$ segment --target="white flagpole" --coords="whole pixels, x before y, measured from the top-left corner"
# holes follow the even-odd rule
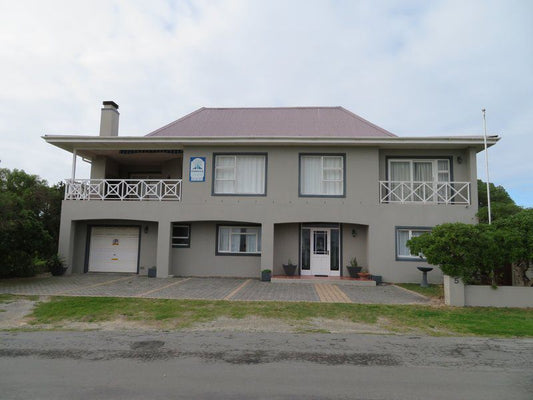
[[[491,223],[491,210],[490,191],[490,187],[489,180],[490,182],[489,173],[489,166],[488,153],[487,142],[486,119],[486,109],[482,109],[483,118],[484,132],[484,141],[485,153],[486,175],[486,186],[487,194],[488,216],[488,220],[489,226]]]

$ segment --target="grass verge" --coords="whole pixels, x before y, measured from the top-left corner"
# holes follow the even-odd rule
[[[429,287],[425,288],[421,287],[419,283],[398,283],[394,285],[404,288],[418,293],[428,297],[439,299],[444,299],[444,290],[443,285],[430,284]]]
[[[277,319],[287,322],[303,322],[316,318],[328,320],[343,320],[379,326],[393,332],[404,333],[417,332],[436,336],[449,335],[474,335],[496,337],[533,337],[533,309],[471,308],[461,308],[406,305],[345,304],[291,302],[233,302],[229,301],[144,299],[99,297],[53,297],[50,301],[39,303],[31,314],[33,324],[46,324],[59,325],[71,322],[102,322],[120,319],[141,322],[145,324],[159,324],[166,329],[180,329],[189,327],[197,323],[212,321],[220,317],[240,319],[249,316]]]

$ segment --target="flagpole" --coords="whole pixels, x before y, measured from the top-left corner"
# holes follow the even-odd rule
[[[489,226],[491,223],[491,208],[490,191],[490,187],[489,180],[490,182],[489,173],[489,166],[488,153],[487,142],[486,119],[486,109],[483,108],[482,111],[483,116],[484,134],[485,161],[486,167],[486,186],[487,194],[488,216],[488,220]]]

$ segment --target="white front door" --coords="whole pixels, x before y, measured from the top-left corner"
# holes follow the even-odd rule
[[[310,230],[310,267],[311,275],[323,275],[330,276],[330,238],[330,228],[317,228]]]

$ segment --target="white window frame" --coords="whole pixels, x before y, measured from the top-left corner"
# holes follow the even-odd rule
[[[409,182],[414,182],[414,163],[419,162],[432,162],[432,181],[428,182],[451,182],[451,166],[450,159],[446,158],[411,159],[407,158],[398,158],[396,159],[392,158],[388,160],[388,178],[391,182],[391,175],[392,169],[391,164],[394,162],[408,162],[410,165],[410,178]],[[448,167],[446,171],[438,171],[438,161],[446,161]],[[448,177],[448,181],[438,181],[438,173],[447,173]]]
[[[173,223],[172,225],[172,229],[171,244],[173,248],[186,248],[190,247],[190,241],[191,227],[189,224]],[[175,226],[176,227],[186,227],[187,229],[187,236],[175,236],[173,235]],[[182,244],[184,243],[174,243],[174,239],[186,239],[188,243]]]
[[[250,226],[218,225],[217,228],[217,254],[228,255],[236,254],[241,255],[261,255],[261,226]],[[255,248],[258,250],[254,252],[248,251],[232,251],[232,244],[233,240],[238,240],[240,244],[242,235],[247,236],[255,236]],[[220,246],[221,244],[221,232],[220,232],[223,227],[230,230],[228,245],[228,250],[221,250]],[[254,229],[256,232],[240,232],[241,229]]]
[[[304,197],[345,197],[345,187],[344,183],[345,175],[345,154],[333,154],[329,155],[325,154],[300,154],[299,167],[299,179],[300,181],[299,196]],[[302,187],[303,159],[312,157],[315,158],[320,158],[321,166],[321,193],[302,193]],[[325,187],[324,182],[341,182],[341,193],[337,194],[325,194]],[[336,159],[340,158],[341,162],[341,166],[338,168],[330,168],[324,167],[324,160],[329,158]],[[325,171],[341,171],[341,179],[325,179]]]
[[[257,196],[262,196],[266,195],[266,185],[267,163],[267,154],[246,153],[241,154],[214,154],[214,162],[213,195],[234,195]],[[240,192],[236,192],[237,180],[237,159],[241,156],[254,156],[263,159],[264,167],[262,192],[258,193]],[[216,182],[226,182],[230,181],[233,182],[233,192],[216,192]],[[233,159],[233,166],[217,166],[217,159],[221,158]],[[220,170],[233,170],[232,177],[228,178],[218,178]]]
[[[431,228],[427,227],[396,227],[396,247],[395,245],[396,258],[397,260],[418,261],[426,261],[425,257],[421,253],[417,255],[403,255],[399,254],[400,248],[400,242],[399,244],[400,237],[399,232],[408,232],[408,241],[414,237],[413,234],[415,232],[419,232],[424,233],[431,232]]]

